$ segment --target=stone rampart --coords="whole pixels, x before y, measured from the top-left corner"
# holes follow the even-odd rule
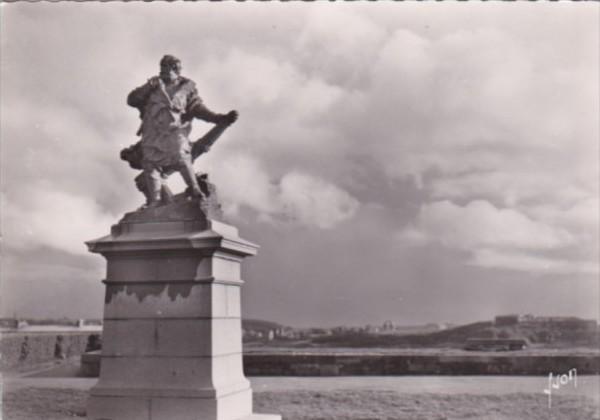
[[[21,367],[31,366],[42,363],[61,358],[80,355],[85,352],[90,335],[98,335],[98,333],[88,331],[74,332],[61,332],[2,332],[0,336],[0,370],[4,371]]]
[[[386,375],[546,375],[551,372],[565,372],[575,368],[579,374],[600,374],[600,354],[580,355],[518,355],[511,353],[500,355],[475,354],[455,355],[362,355],[330,354],[326,355],[316,354],[244,354],[244,368],[247,376],[327,376]]]
[[[578,374],[600,374],[600,354],[560,355],[534,355],[530,354],[518,355],[513,354],[497,355],[466,354],[462,355],[381,355],[365,354],[361,355],[335,354],[243,354],[244,373],[249,376],[348,376],[423,375],[547,375],[551,372],[566,372],[572,369],[577,369]],[[82,356],[82,367],[87,376],[98,376],[100,362],[98,353],[89,353]]]

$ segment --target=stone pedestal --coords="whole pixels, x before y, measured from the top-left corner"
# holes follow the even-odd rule
[[[241,279],[240,266],[243,258],[256,254],[257,246],[240,238],[235,227],[207,218],[195,200],[127,214],[113,229],[110,235],[88,243],[89,251],[102,254],[107,260],[106,292],[104,314],[102,361],[99,382],[91,389],[87,409],[88,420],[280,420],[281,416],[252,414],[252,388],[243,373],[240,304]]]

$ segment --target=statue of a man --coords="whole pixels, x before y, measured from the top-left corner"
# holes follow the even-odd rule
[[[165,188],[164,183],[168,175],[174,172],[180,173],[188,187],[188,193],[193,197],[203,197],[203,193],[198,183],[193,167],[193,161],[197,155],[207,150],[211,143],[199,152],[192,154],[192,144],[188,137],[191,131],[193,118],[197,118],[216,124],[220,130],[212,140],[213,143],[223,130],[237,119],[237,111],[231,111],[226,114],[216,114],[204,106],[197,92],[194,82],[180,75],[182,67],[180,60],[171,55],[165,55],[160,62],[160,74],[151,78],[143,85],[135,89],[128,95],[127,104],[139,110],[142,121],[138,134],[142,136],[140,143],[134,146],[139,157],[137,164],[143,171],[142,178],[137,180],[147,199],[147,206],[152,207],[161,204],[161,192]],[[131,157],[124,157],[133,167]]]

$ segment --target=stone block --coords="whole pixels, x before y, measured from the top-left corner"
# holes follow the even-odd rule
[[[239,285],[224,284],[214,284],[212,288],[212,310],[211,315],[214,317],[241,317],[241,310],[240,287]]]
[[[104,314],[105,320],[118,319],[143,318],[191,318],[214,317],[241,317],[240,300],[240,285],[215,283],[173,283],[171,284],[120,284],[116,285],[107,284]]]
[[[219,279],[234,281],[237,281],[241,279],[241,267],[239,259],[232,258],[222,254],[215,254],[211,260],[211,268],[210,266],[211,275]]]
[[[130,319],[106,320],[104,324],[104,341],[103,356],[175,356],[179,357],[188,356],[202,356],[238,354],[242,354],[242,345],[241,340],[232,340],[232,337],[241,337],[241,322],[240,318],[196,319],[146,319]]]
[[[225,388],[249,383],[243,374],[243,365],[241,353],[227,356],[203,357],[108,357],[102,356],[99,388],[107,389],[113,387],[119,388],[128,387],[135,389],[147,389],[151,388],[175,390],[190,389],[193,395],[198,390],[206,390],[213,393],[215,389],[221,387]]]
[[[88,420],[95,420],[195,420],[235,420],[246,417],[252,413],[252,391],[247,388],[216,398],[207,398],[171,395],[167,393],[161,396],[149,392],[145,393],[142,391],[135,395],[124,394],[119,396],[101,395],[92,395],[88,402]]]
[[[113,257],[108,260],[107,267],[107,281],[114,281],[141,282],[156,281],[165,281],[188,280],[196,278],[198,276],[205,277],[210,275],[210,257],[204,258],[196,252],[184,251],[180,252],[166,252],[147,255],[131,256],[124,257],[124,256]]]
[[[151,400],[142,398],[127,398],[101,397],[93,396],[88,399],[87,406],[87,420],[150,420],[150,409]]]

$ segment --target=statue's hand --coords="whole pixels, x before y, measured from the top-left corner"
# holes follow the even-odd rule
[[[228,114],[223,115],[223,120],[227,125],[231,125],[232,124],[237,120],[239,115],[237,111],[233,110],[227,113]]]
[[[160,80],[159,76],[154,76],[147,80],[149,81],[147,82],[150,87],[155,88],[159,87],[160,83]]]

